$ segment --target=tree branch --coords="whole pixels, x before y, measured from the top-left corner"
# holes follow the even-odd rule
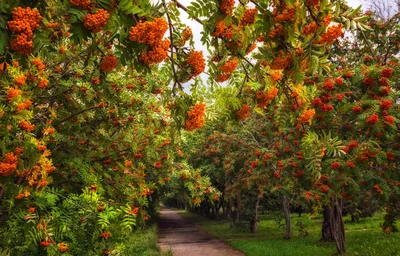
[[[188,11],[187,7],[186,7],[179,2],[180,1],[175,0],[174,2],[176,3],[177,7],[185,11],[188,15],[188,16],[196,21],[201,24],[204,25],[202,21],[199,19],[195,17],[190,17],[190,15]]]
[[[165,0],[163,0],[163,6],[164,6],[168,21],[169,29],[169,35],[171,43],[170,46],[170,59],[173,60],[174,51],[173,46],[174,48],[173,37],[173,31],[172,22],[167,9],[167,4],[166,6]],[[174,93],[175,89],[177,83],[179,87],[182,91],[183,89],[181,84],[179,81],[178,76],[175,69],[175,65],[174,61],[171,61],[171,65],[174,77],[174,84],[172,90]]]
[[[90,107],[86,109],[84,109],[66,118],[62,120],[53,126],[55,127],[67,121],[80,114],[90,110],[98,108],[97,106],[93,106],[95,107]]]

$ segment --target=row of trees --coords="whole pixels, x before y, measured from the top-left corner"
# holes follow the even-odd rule
[[[2,255],[116,255],[126,255],[130,249],[127,241],[134,231],[145,227],[156,213],[158,207],[160,190],[170,178],[184,171],[195,172],[181,165],[182,155],[177,128],[186,128],[185,123],[191,120],[187,113],[196,105],[196,98],[187,96],[179,109],[179,114],[171,116],[176,109],[173,94],[177,92],[169,86],[171,66],[157,67],[156,63],[164,61],[170,42],[163,38],[168,26],[167,20],[156,17],[167,10],[167,6],[152,6],[146,1],[135,3],[131,1],[11,1],[0,2],[0,228],[0,246]],[[198,191],[192,198],[211,198],[217,194],[216,190],[209,187],[209,180],[201,176],[186,181],[185,185]]]
[[[346,251],[344,226],[342,218],[343,214],[351,214],[353,219],[369,216],[379,209],[385,208],[386,212],[382,227],[386,233],[398,231],[395,225],[399,207],[399,128],[399,70],[398,65],[399,43],[399,14],[386,21],[378,21],[369,13],[366,21],[373,30],[369,31],[355,31],[336,41],[329,50],[330,70],[326,76],[306,74],[303,84],[295,84],[286,75],[270,82],[270,88],[265,91],[257,79],[249,75],[253,63],[243,64],[243,83],[234,89],[224,87],[216,89],[216,106],[224,110],[223,104],[231,104],[230,113],[224,113],[231,121],[227,126],[227,120],[215,121],[197,133],[188,135],[186,146],[190,154],[190,163],[210,177],[212,184],[222,192],[223,197],[211,207],[207,202],[196,209],[212,217],[217,217],[214,213],[222,206],[224,218],[230,217],[235,225],[241,219],[249,223],[250,232],[257,232],[259,208],[271,210],[283,209],[286,227],[285,238],[291,238],[290,211],[299,210],[323,213],[321,240],[335,242],[339,253]],[[274,95],[277,88],[284,90],[282,94]],[[236,102],[237,94],[241,96],[241,102]]]

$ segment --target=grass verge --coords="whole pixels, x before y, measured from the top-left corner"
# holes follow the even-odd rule
[[[336,255],[335,245],[332,243],[325,243],[319,242],[320,236],[320,230],[322,221],[321,217],[311,218],[311,215],[303,214],[301,218],[294,214],[292,216],[292,228],[293,235],[291,240],[287,240],[283,239],[284,227],[279,225],[281,223],[276,216],[268,215],[262,215],[259,224],[259,232],[253,234],[234,227],[227,220],[219,221],[210,220],[195,214],[184,211],[179,211],[179,214],[216,237],[221,239],[235,248],[243,252],[248,256],[317,256]],[[373,217],[363,219],[358,222],[351,222],[346,216],[345,221],[347,248],[347,255],[370,256],[374,255],[385,256],[400,256],[400,233],[385,234],[379,226],[383,221],[382,214],[377,214]],[[301,233],[298,223],[302,223],[303,228]],[[307,235],[304,235],[306,230]]]
[[[171,252],[162,253],[157,243],[158,240],[157,229],[155,225],[147,228],[143,230],[139,230],[134,233],[131,237],[125,244],[125,249],[123,255],[130,256],[172,256]]]

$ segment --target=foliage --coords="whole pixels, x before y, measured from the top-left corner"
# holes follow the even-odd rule
[[[375,20],[374,16],[349,7],[343,2],[323,0],[277,1],[194,1],[186,8],[176,1],[153,4],[147,0],[85,0],[21,1],[7,0],[0,3],[0,207],[0,241],[10,254],[28,253],[37,255],[72,254],[117,254],[125,251],[124,240],[154,217],[161,193],[169,189],[174,194],[182,192],[194,207],[206,204],[220,207],[230,202],[233,220],[245,216],[254,225],[257,221],[259,202],[265,197],[290,199],[291,206],[308,205],[315,213],[338,197],[358,206],[374,200],[386,205],[385,232],[394,232],[399,208],[399,124],[398,14],[385,23]],[[203,24],[202,42],[212,54],[206,65],[203,53],[195,49],[191,30],[180,19],[179,9],[185,10],[190,17]],[[207,65],[208,87],[198,78]],[[344,30],[353,34],[343,40]],[[194,131],[205,126],[203,132]]]

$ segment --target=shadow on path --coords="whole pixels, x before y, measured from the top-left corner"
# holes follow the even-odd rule
[[[222,241],[213,237],[205,231],[199,229],[192,224],[181,217],[176,211],[162,207],[160,214],[159,223],[159,245],[163,251],[171,250],[174,256],[244,256],[244,254],[230,247]]]

